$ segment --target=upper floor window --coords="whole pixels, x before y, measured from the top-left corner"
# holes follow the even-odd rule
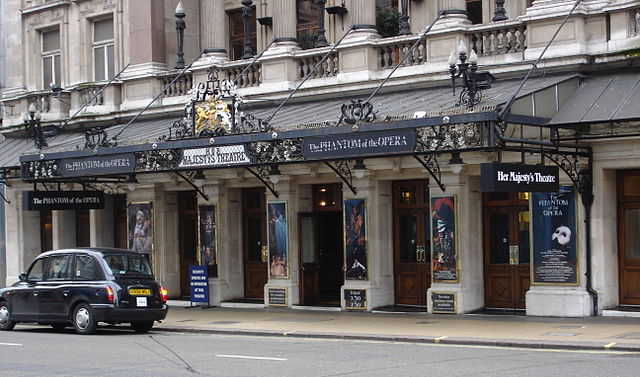
[[[229,22],[230,50],[229,55],[232,60],[238,60],[242,58],[244,50],[244,27],[242,13],[242,8],[228,11]],[[255,8],[253,6],[251,14],[249,39],[253,54],[255,55],[257,47],[256,26],[256,13]]]
[[[114,36],[113,19],[107,19],[94,22],[93,25],[93,48],[94,70],[94,77],[95,81],[110,80],[115,74],[114,59]]]
[[[314,48],[318,38],[319,22],[319,17],[324,17],[324,13],[323,10],[318,2],[314,0],[297,0],[297,36],[298,42],[301,48],[304,49]]]
[[[41,43],[43,87],[48,89],[52,85],[59,87],[61,86],[61,50],[60,35],[59,28],[55,30],[45,31],[41,32]]]
[[[468,18],[472,24],[481,24],[483,23],[482,0],[466,0],[467,14]]]
[[[400,13],[398,7],[398,0],[376,0],[376,26],[379,34],[384,38],[388,37],[397,36],[399,33],[399,21]]]

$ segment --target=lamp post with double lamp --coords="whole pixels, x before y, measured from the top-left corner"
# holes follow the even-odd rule
[[[495,77],[488,71],[478,71],[478,67],[477,63],[478,59],[476,52],[472,49],[471,54],[467,57],[467,47],[462,39],[458,46],[457,50],[452,51],[449,60],[449,70],[452,82],[453,92],[455,97],[456,82],[458,78],[461,78],[463,88],[459,98],[459,105],[465,105],[471,109],[480,102],[482,94],[482,90],[491,88],[491,84],[495,81]]]
[[[49,146],[44,135],[41,124],[41,113],[37,109],[34,103],[31,103],[28,108],[28,111],[24,115],[24,123],[28,134],[34,141],[35,146],[39,149]]]

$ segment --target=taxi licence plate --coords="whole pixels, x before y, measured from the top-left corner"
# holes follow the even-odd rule
[[[132,296],[150,296],[151,294],[151,290],[149,289],[129,289],[129,294]]]

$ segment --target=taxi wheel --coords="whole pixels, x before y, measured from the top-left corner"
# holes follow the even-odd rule
[[[145,333],[149,332],[152,328],[155,322],[151,321],[144,321],[142,322],[133,322],[132,321],[131,326],[136,333]]]
[[[10,309],[8,303],[4,302],[0,302],[0,330],[9,331],[13,329],[16,323],[15,321],[10,320]]]
[[[97,327],[97,323],[95,319],[95,315],[93,310],[89,304],[82,303],[77,306],[73,312],[72,320],[75,330],[78,334],[85,335],[92,334],[96,332]]]

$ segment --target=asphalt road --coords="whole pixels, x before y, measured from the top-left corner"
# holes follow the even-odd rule
[[[103,329],[95,336],[78,336],[70,329],[60,332],[45,327],[17,326],[14,332],[0,332],[0,377],[53,376],[77,377],[82,376],[155,377],[174,376],[278,376],[312,377],[321,376],[427,376],[450,377],[472,376],[491,377],[557,376],[602,377],[606,376],[633,377],[640,375],[640,353],[620,353],[513,349],[507,348],[439,345],[312,339],[186,334],[158,332],[142,335],[123,330]]]

